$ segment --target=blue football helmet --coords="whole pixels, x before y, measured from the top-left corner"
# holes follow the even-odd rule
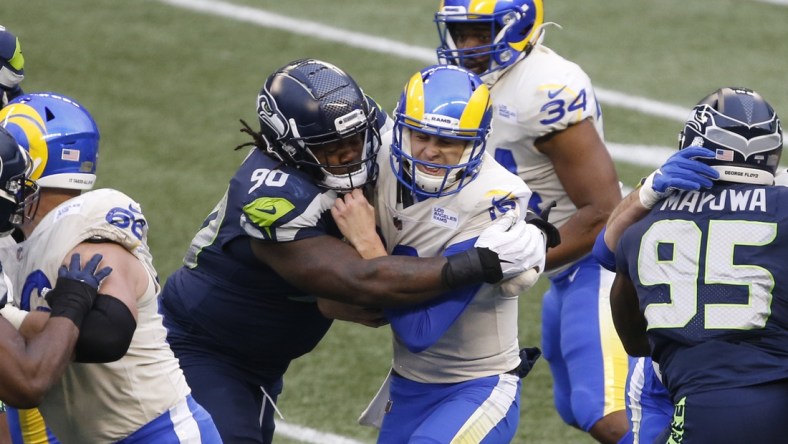
[[[52,93],[32,93],[17,97],[0,111],[0,125],[6,128],[23,148],[28,151],[33,161],[34,170],[31,177],[41,188],[54,188],[84,190],[90,190],[95,182],[99,143],[99,133],[96,123],[88,111],[73,99]]]
[[[783,144],[783,136],[780,121],[774,110],[758,93],[746,88],[724,87],[707,96],[694,107],[683,129],[679,134],[679,150],[692,146],[702,146],[715,152],[715,159],[701,159],[720,172],[720,180],[732,182],[771,185],[774,181],[774,176],[780,160]]]
[[[414,74],[406,85],[395,109],[390,164],[399,182],[418,197],[438,197],[456,193],[475,178],[479,171],[491,127],[492,111],[489,90],[479,77],[466,69],[450,65],[434,65]],[[455,165],[443,165],[420,160],[413,156],[411,149],[411,131],[420,132],[440,137],[465,141],[465,148],[459,163]],[[434,170],[442,170],[444,174],[428,174],[418,169],[419,165]]]
[[[38,198],[38,185],[29,179],[33,169],[32,161],[28,153],[19,146],[11,134],[0,125],[0,236],[5,236],[24,221],[25,209],[31,208],[34,214],[34,205]]]
[[[268,152],[283,161],[311,173],[315,178],[319,186],[339,191],[348,191],[362,186],[375,180],[377,171],[375,159],[380,145],[380,136],[376,123],[376,107],[372,105],[361,89],[351,77],[339,68],[329,63],[314,59],[303,59],[289,63],[269,76],[258,96],[257,111],[261,127],[261,134],[267,145]],[[320,163],[314,153],[326,144],[339,141],[355,135],[362,135],[364,148],[360,159],[350,164],[340,165],[348,173],[332,174],[330,168],[338,166]]]
[[[544,21],[544,10],[542,0],[442,0],[434,20],[437,24],[440,42],[437,52],[438,59],[441,64],[452,64],[469,68],[477,63],[471,59],[489,57],[487,69],[479,74],[484,75],[510,66],[525,56],[538,41]],[[484,24],[489,26],[491,40],[490,44],[468,48],[458,49],[453,35],[456,31],[456,27],[464,24]]]

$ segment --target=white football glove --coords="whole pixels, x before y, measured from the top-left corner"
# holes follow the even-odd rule
[[[503,274],[503,279],[509,279],[517,276],[533,268],[544,270],[546,251],[546,239],[542,230],[532,224],[528,224],[523,220],[517,218],[513,211],[509,211],[500,217],[498,221],[483,231],[473,246],[481,248],[487,248],[497,253]]]

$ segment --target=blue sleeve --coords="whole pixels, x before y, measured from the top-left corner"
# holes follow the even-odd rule
[[[403,309],[388,309],[384,311],[391,324],[391,327],[411,352],[418,353],[428,348],[438,340],[462,313],[478,291],[482,284],[479,284],[446,292],[429,303]],[[477,239],[473,238],[451,246],[444,251],[443,255],[448,256],[472,248]]]
[[[596,238],[595,242],[592,249],[592,253],[595,259],[606,269],[612,272],[616,272],[616,258],[614,252],[609,249],[604,241],[604,235],[606,231],[606,227],[603,228]]]

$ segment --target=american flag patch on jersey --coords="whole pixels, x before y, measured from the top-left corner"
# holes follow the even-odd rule
[[[721,149],[716,149],[716,153],[715,158],[716,160],[729,161],[733,161],[734,157],[734,155],[733,151],[729,150]]]
[[[79,150],[73,149],[62,149],[61,155],[61,159],[63,160],[72,161],[79,161],[80,154]]]

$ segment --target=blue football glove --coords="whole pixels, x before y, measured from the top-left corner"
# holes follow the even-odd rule
[[[86,263],[84,268],[80,268],[80,253],[74,253],[71,257],[69,266],[62,265],[59,269],[58,274],[58,278],[66,278],[84,283],[97,290],[100,284],[112,271],[112,267],[105,267],[97,271],[98,265],[104,257],[100,254],[96,254]]]
[[[714,158],[715,152],[702,147],[688,147],[677,152],[670,156],[662,166],[648,176],[639,190],[639,196],[642,205],[647,208],[652,208],[656,203],[674,190],[698,190],[704,188],[710,188],[715,180],[719,178],[719,173],[710,166],[702,162],[697,158]]]

